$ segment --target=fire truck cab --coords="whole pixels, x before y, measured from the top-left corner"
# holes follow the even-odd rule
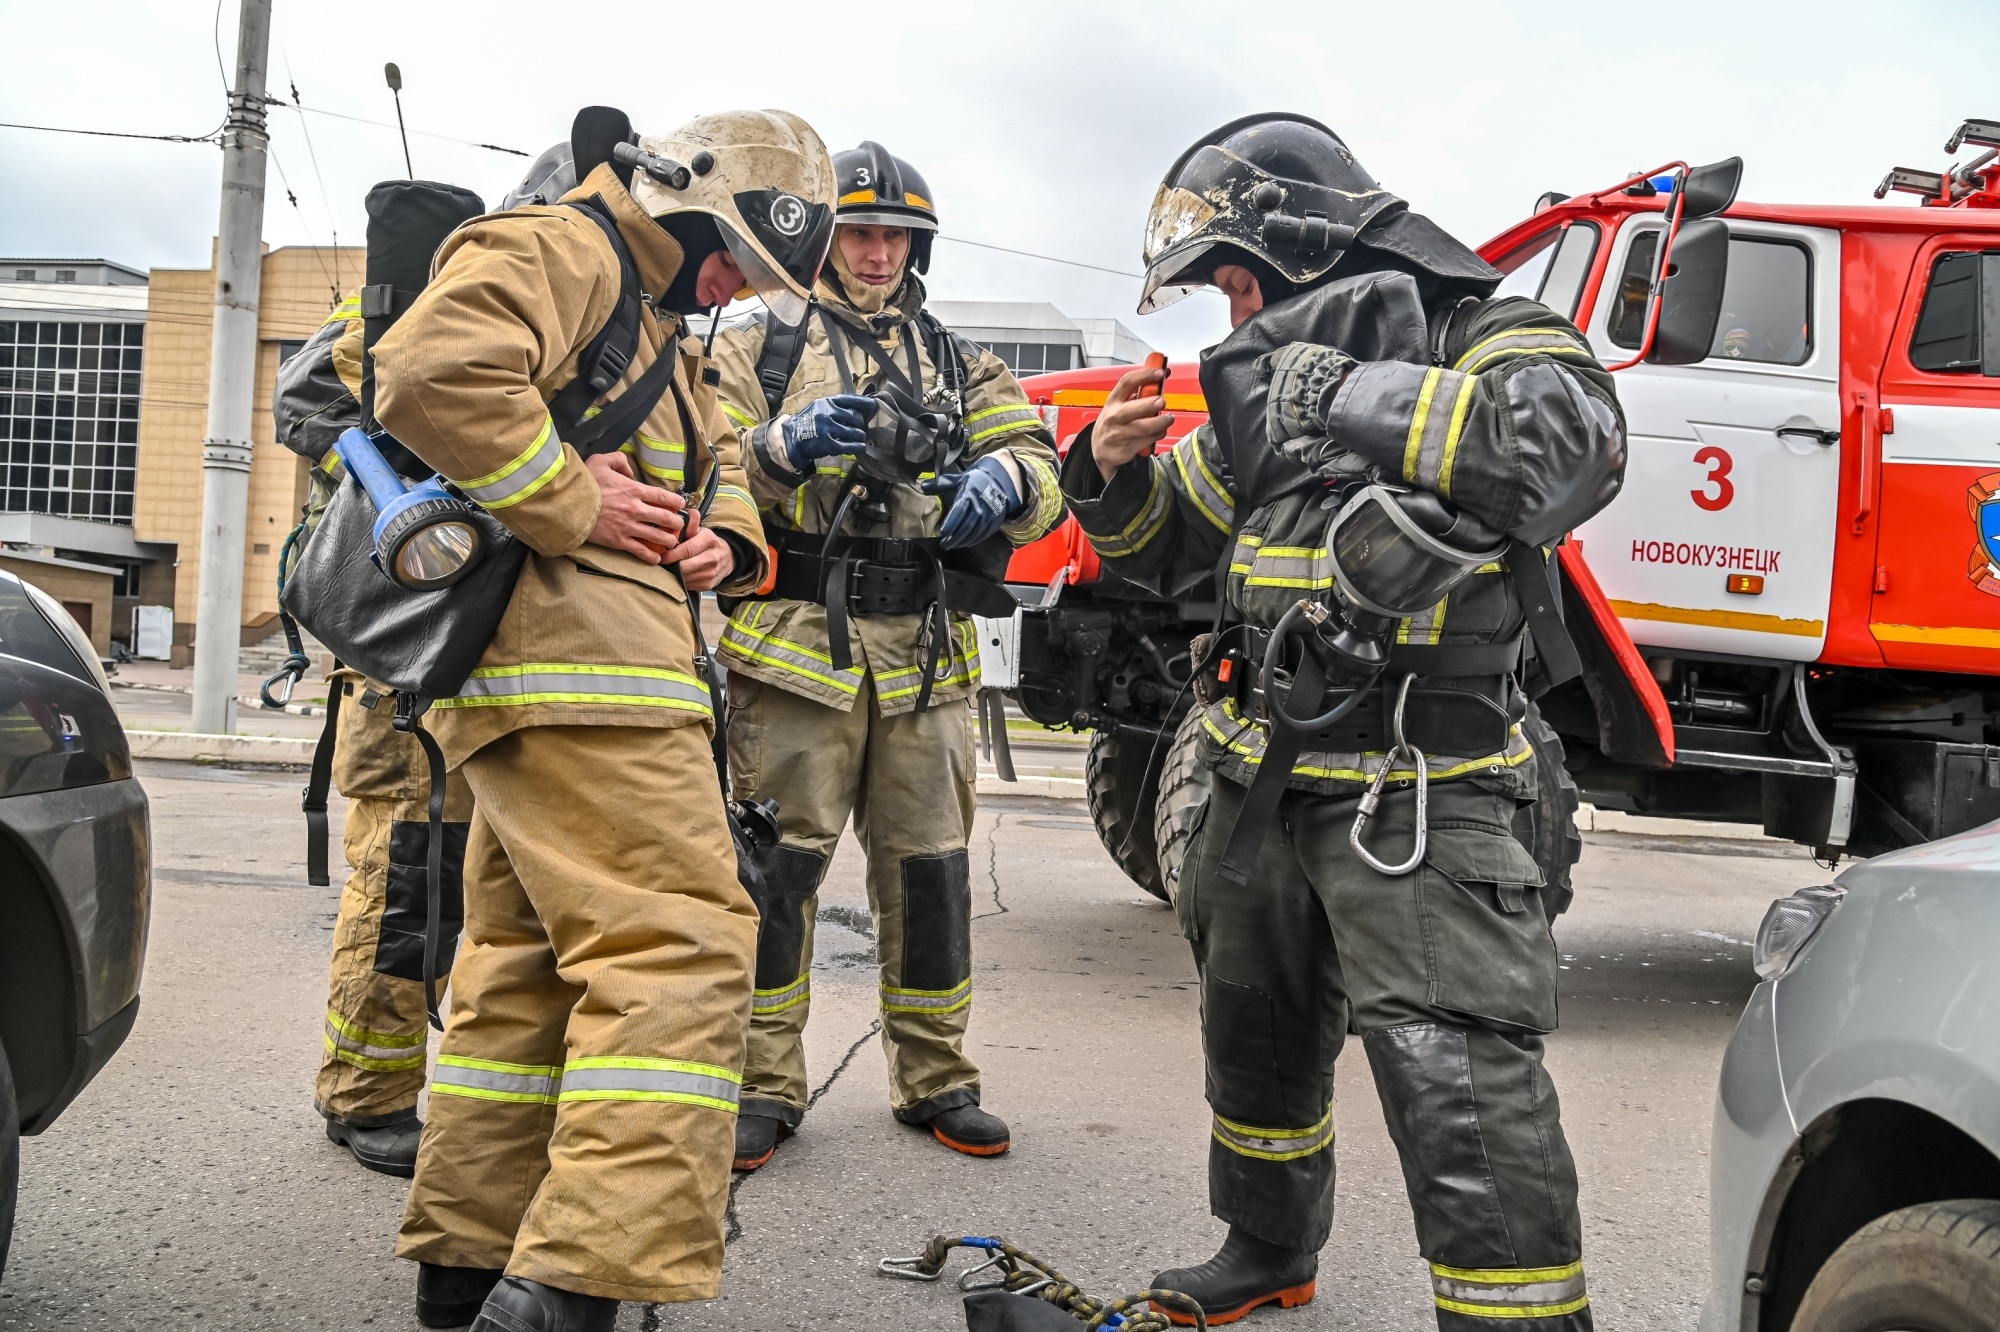
[[[1628,425],[1628,464],[1621,495],[1560,547],[1566,620],[1586,673],[1539,700],[1585,798],[1601,806],[1666,816],[1751,822],[1837,857],[1927,841],[2000,817],[2000,164],[2000,124],[1970,120],[1952,140],[1988,150],[1954,172],[1893,171],[1880,189],[1921,194],[1920,206],[1728,204],[1719,312],[1705,354],[1625,364],[1616,378]],[[1101,573],[1075,523],[1018,554],[1009,581],[1055,588],[1022,617],[1017,702],[1035,720],[1097,731],[1092,805],[1120,863],[1143,883],[1151,838],[1138,838],[1161,762],[1132,760],[1184,713],[1185,645],[1213,616],[1213,593],[1169,608]],[[1607,367],[1631,361],[1648,339],[1649,302],[1678,177],[1666,174],[1571,198],[1545,194],[1536,212],[1479,248],[1506,275],[1500,293],[1531,296],[1574,320]],[[1107,367],[1024,380],[1066,449],[1124,369]],[[1177,438],[1205,418],[1196,365],[1174,365],[1167,392]]]

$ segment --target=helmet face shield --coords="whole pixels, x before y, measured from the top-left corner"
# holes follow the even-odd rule
[[[1139,309],[1142,314],[1172,303],[1198,284],[1176,280],[1204,250],[1217,243],[1230,243],[1263,260],[1294,284],[1305,285],[1330,272],[1360,231],[1380,214],[1402,203],[1365,173],[1333,132],[1303,117],[1264,114],[1230,123],[1198,142],[1177,160],[1158,189],[1149,214],[1142,257],[1148,271]]]
[[[757,277],[725,227],[725,238],[745,275],[769,305],[780,288],[804,301],[804,293],[810,292],[828,252],[833,234],[833,210],[824,203],[810,203],[793,194],[777,190],[740,191],[733,197],[737,213],[749,227],[754,248],[770,260],[758,266],[767,268],[773,263],[782,277],[776,283]]]

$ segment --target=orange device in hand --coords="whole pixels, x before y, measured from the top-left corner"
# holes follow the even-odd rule
[[[1151,370],[1166,370],[1168,362],[1167,354],[1160,352],[1152,352],[1147,355],[1143,363],[1144,367]],[[1163,394],[1164,380],[1158,382],[1148,383],[1140,387],[1135,396],[1139,398],[1157,397]]]

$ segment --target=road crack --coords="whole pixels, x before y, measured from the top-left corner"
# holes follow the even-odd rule
[[[1010,909],[1002,899],[1002,891],[997,868],[997,835],[1004,817],[1002,813],[994,811],[994,820],[987,837],[988,851],[988,870],[995,910],[982,912],[971,917],[973,921],[1009,913]]]
[[[809,1096],[806,1110],[810,1110],[825,1095],[848,1068],[862,1046],[882,1029],[879,1017],[852,1043],[836,1066],[823,1082]],[[738,1191],[754,1172],[735,1173],[730,1184],[728,1205],[725,1214],[725,1244],[732,1243],[745,1233],[737,1211]]]

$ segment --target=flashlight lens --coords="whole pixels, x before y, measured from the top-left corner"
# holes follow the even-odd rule
[[[471,559],[478,547],[478,533],[468,523],[444,522],[422,528],[403,543],[395,558],[398,579],[407,585],[420,587],[437,585],[451,580]]]

